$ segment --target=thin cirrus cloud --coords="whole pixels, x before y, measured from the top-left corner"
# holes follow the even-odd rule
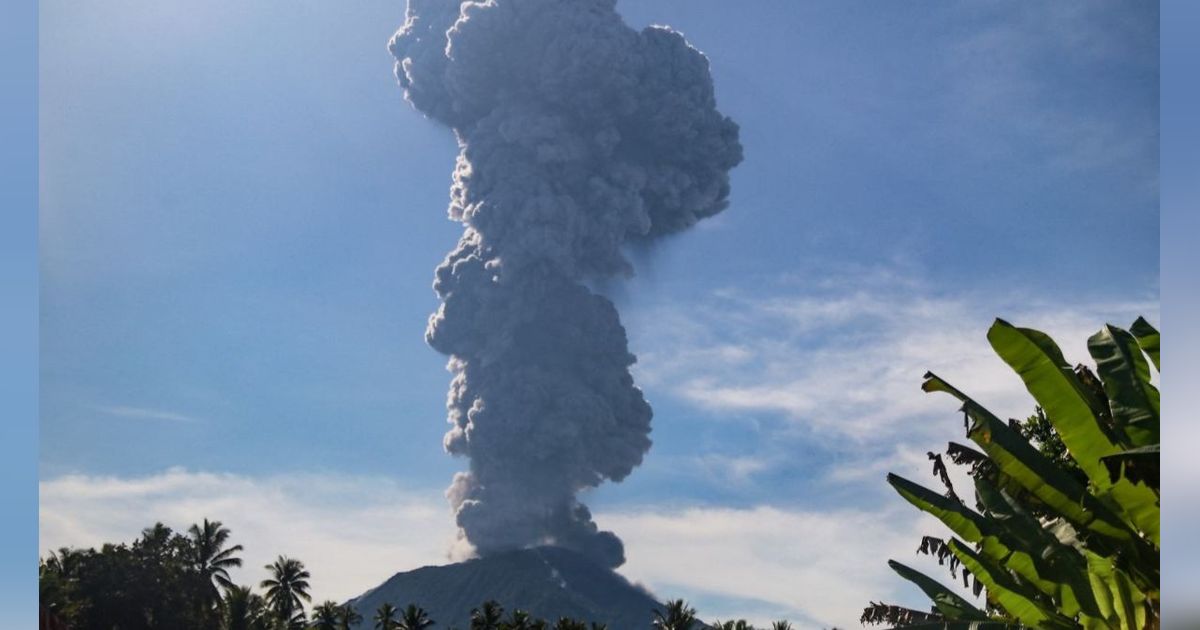
[[[95,410],[110,416],[128,419],[183,423],[194,423],[200,421],[196,417],[172,411],[158,409],[128,406],[97,406]]]
[[[1005,416],[1025,417],[1035,405],[1012,370],[991,351],[985,333],[998,314],[1015,325],[1043,330],[1058,341],[1070,361],[1091,364],[1085,340],[1105,323],[1128,326],[1139,314],[1157,320],[1157,300],[1096,300],[1064,305],[1024,296],[940,295],[909,286],[895,288],[869,281],[849,281],[844,288],[821,295],[759,298],[734,291],[715,292],[705,303],[682,310],[669,305],[649,310],[632,323],[633,347],[639,351],[638,380],[651,390],[669,394],[718,418],[729,411],[781,418],[784,430],[849,439],[852,443],[891,442],[921,426],[940,432],[944,425],[911,422],[922,415],[946,413],[946,401],[922,393],[918,387],[926,370],[935,372]]]

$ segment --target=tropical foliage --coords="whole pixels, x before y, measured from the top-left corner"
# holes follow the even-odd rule
[[[260,587],[265,589],[265,598],[277,621],[286,626],[304,628],[304,602],[311,601],[308,581],[311,576],[301,561],[280,555],[273,563],[265,566],[272,576],[260,582]]]
[[[696,610],[689,606],[683,599],[675,599],[667,602],[664,610],[655,610],[652,625],[656,630],[690,630],[699,623],[696,614]]]
[[[99,550],[60,549],[39,562],[39,601],[47,617],[73,630],[109,630],[113,628],[211,628],[216,617],[210,576],[202,572],[196,561],[200,554],[192,540],[159,524],[143,531],[142,536],[131,544],[105,544]]]
[[[949,623],[974,628],[1097,628],[1130,630],[1159,627],[1159,391],[1153,382],[1151,367],[1159,369],[1159,332],[1140,317],[1128,331],[1108,325],[1088,339],[1088,349],[1097,369],[1070,365],[1054,341],[1043,333],[997,320],[987,334],[994,351],[1018,374],[1039,407],[1027,420],[1004,422],[967,395],[932,373],[926,374],[923,390],[946,393],[961,401],[969,438],[980,450],[951,441],[945,453],[953,463],[967,467],[974,486],[974,506],[967,506],[953,486],[941,454],[929,454],[945,492],[935,492],[891,473],[887,480],[905,500],[942,521],[953,534],[946,538],[924,536],[917,551],[934,556],[977,594],[986,593],[984,606],[977,607],[936,580],[898,562],[888,562],[892,569],[922,590],[934,603],[930,613],[875,602],[863,612],[862,622],[943,629]]]
[[[384,602],[377,610],[373,619],[374,627],[378,630],[396,630],[398,627],[398,622],[396,618],[398,610],[390,603]]]

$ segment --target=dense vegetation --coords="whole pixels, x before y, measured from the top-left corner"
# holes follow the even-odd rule
[[[942,454],[928,454],[946,492],[938,493],[893,474],[887,479],[904,499],[943,522],[954,535],[946,539],[926,535],[920,542],[919,553],[931,554],[978,594],[986,592],[984,608],[979,609],[936,580],[893,560],[888,565],[934,600],[931,613],[875,602],[863,612],[862,621],[914,628],[1084,628],[1132,630],[1159,627],[1159,391],[1152,382],[1150,365],[1159,370],[1159,332],[1140,317],[1128,331],[1108,325],[1088,339],[1088,349],[1096,365],[1096,373],[1082,365],[1072,367],[1048,335],[997,320],[987,335],[995,352],[1016,371],[1039,406],[1027,420],[1003,422],[964,393],[930,372],[922,389],[948,393],[962,402],[969,437],[983,452],[951,441],[945,453],[954,463],[967,466],[974,485],[974,510],[966,504],[952,485]]]

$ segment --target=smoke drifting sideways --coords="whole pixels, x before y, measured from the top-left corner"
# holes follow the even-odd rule
[[[446,451],[470,458],[469,472],[457,474],[447,492],[463,542],[479,555],[543,544],[567,546],[610,568],[624,563],[623,545],[612,532],[600,531],[577,494],[606,480],[621,481],[639,464],[650,447],[651,409],[629,372],[635,360],[613,304],[584,283],[634,273],[620,248],[628,241],[646,242],[684,229],[728,207],[729,171],[743,159],[737,125],[717,111],[708,60],[678,33],[660,26],[634,31],[616,14],[616,0],[409,0],[405,24],[388,44],[405,97],[423,114],[453,129],[460,147],[450,193],[449,216],[466,227],[458,245],[436,270],[434,288],[443,303],[429,321],[425,339],[436,350],[451,357]]]

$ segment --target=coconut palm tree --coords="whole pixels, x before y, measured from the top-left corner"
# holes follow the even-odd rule
[[[311,601],[310,586],[308,580],[311,576],[301,561],[280,555],[273,563],[264,566],[271,573],[271,577],[261,582],[260,587],[266,590],[266,600],[277,620],[289,625],[293,625],[298,615],[303,616],[303,602]]]
[[[354,607],[348,603],[341,606],[339,610],[340,630],[351,630],[352,627],[362,622],[363,618]]]
[[[691,607],[682,599],[668,600],[665,606],[665,611],[653,610],[654,618],[652,625],[656,630],[690,630],[697,622],[695,609]]]
[[[252,592],[249,587],[234,586],[225,591],[222,606],[222,630],[265,630],[270,626],[265,602],[262,597]]]
[[[427,611],[417,605],[410,603],[401,614],[400,622],[398,626],[399,630],[423,630],[431,626],[435,625],[435,621],[429,618]]]
[[[230,535],[230,530],[223,527],[221,522],[204,519],[202,525],[194,524],[189,528],[188,533],[192,543],[192,564],[206,584],[206,591],[203,596],[207,604],[221,601],[221,589],[228,589],[234,586],[227,569],[242,566],[242,560],[234,555],[244,549],[240,544],[225,548]],[[147,535],[155,530],[147,529]],[[162,527],[160,523],[155,528]]]
[[[785,620],[781,620],[773,622],[772,626],[772,630],[793,630],[793,626],[789,621]]]
[[[326,601],[313,608],[312,625],[313,630],[338,630],[341,622],[341,608],[336,602],[330,601]]]
[[[504,630],[533,630],[535,622],[528,612],[518,609],[511,611],[509,618],[500,626]]]
[[[478,608],[471,610],[470,626],[471,630],[499,630],[504,610],[495,600],[490,600],[485,602]]]
[[[377,630],[398,630],[398,622],[396,618],[398,611],[391,603],[385,602],[377,609],[376,614],[373,620]]]

